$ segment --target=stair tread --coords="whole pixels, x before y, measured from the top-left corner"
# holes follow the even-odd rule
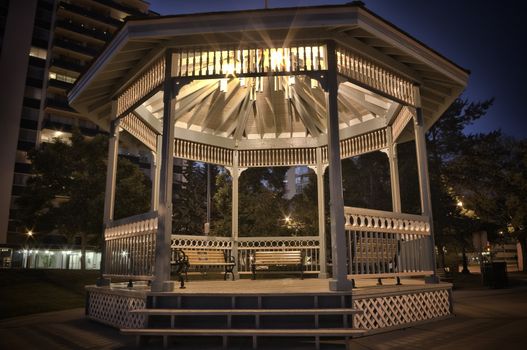
[[[275,336],[286,335],[310,336],[325,335],[340,335],[361,334],[366,332],[366,329],[352,328],[343,328],[293,329],[151,329],[136,328],[132,329],[121,329],[121,332],[127,334],[150,335],[223,335],[230,336],[238,335],[242,336],[263,335]]]
[[[303,314],[307,315],[314,314],[350,314],[361,313],[364,311],[350,308],[304,308],[302,309],[137,309],[129,311],[133,313],[155,315],[227,315],[248,315],[252,314],[267,315],[296,314]]]

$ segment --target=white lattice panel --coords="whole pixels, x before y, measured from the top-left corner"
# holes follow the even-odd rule
[[[129,312],[132,310],[146,308],[145,298],[113,294],[103,292],[89,291],[88,294],[88,305],[87,316],[102,323],[110,325],[117,328],[140,328],[144,327],[144,316],[139,314],[133,314]]]
[[[375,297],[359,299],[355,299],[353,303],[355,308],[363,311],[363,313],[355,315],[353,326],[370,330],[374,329],[392,327],[403,325],[407,323],[417,322],[450,315],[450,306],[449,291],[445,289],[426,292]]]

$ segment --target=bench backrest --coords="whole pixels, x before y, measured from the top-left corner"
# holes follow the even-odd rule
[[[297,265],[302,263],[303,256],[301,250],[277,250],[275,251],[256,251],[254,257],[254,261],[256,265],[265,264],[288,265]]]
[[[220,250],[194,249],[196,250],[184,250],[184,252],[187,257],[190,265],[209,264],[223,264],[226,262],[224,252]]]
[[[361,263],[382,262],[389,263],[395,260],[399,252],[398,239],[378,238],[364,238],[356,242],[353,249],[353,262]]]

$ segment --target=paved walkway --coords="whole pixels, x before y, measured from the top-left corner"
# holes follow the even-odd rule
[[[398,331],[355,339],[350,342],[349,349],[357,350],[386,349],[508,349],[526,349],[527,337],[527,287],[519,287],[511,289],[494,290],[454,291],[454,297],[456,318],[446,320]],[[120,335],[117,330],[86,320],[82,308],[64,311],[47,313],[14,318],[0,321],[0,349],[57,349],[134,349],[134,338]],[[196,348],[196,345],[189,347],[183,346],[178,349],[187,349]],[[204,350],[206,343],[198,346]],[[306,345],[305,348],[314,348]]]

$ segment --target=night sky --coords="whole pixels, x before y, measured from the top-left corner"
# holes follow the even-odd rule
[[[494,1],[488,0],[445,0],[439,1],[407,0],[365,0],[366,7],[461,66],[472,71],[468,87],[462,97],[472,101],[476,101],[494,97],[496,101],[488,114],[468,129],[468,132],[486,132],[499,129],[508,135],[520,138],[527,138],[527,114],[524,106],[527,99],[527,60],[525,56],[527,49],[527,1],[515,0]],[[227,1],[213,0],[149,0],[152,10],[162,15],[260,8],[264,8],[264,0],[231,0]],[[284,7],[345,3],[349,1],[329,0],[269,0],[269,7]]]

